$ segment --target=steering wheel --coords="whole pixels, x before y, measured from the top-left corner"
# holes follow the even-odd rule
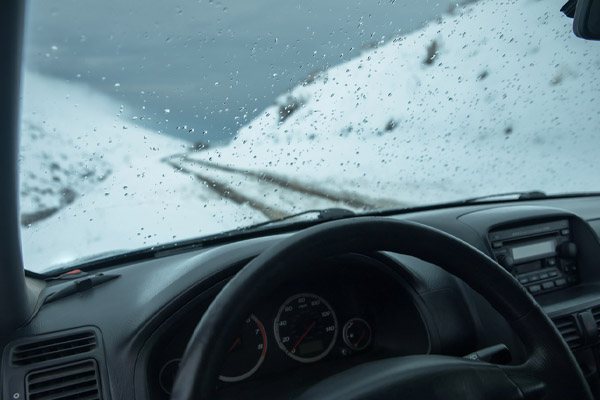
[[[315,261],[340,254],[387,251],[410,255],[439,266],[462,280],[479,293],[505,318],[523,342],[528,357],[523,364],[505,366],[441,355],[425,355],[389,358],[360,365],[321,381],[301,395],[302,399],[442,399],[593,399],[588,384],[571,352],[555,327],[530,294],[505,270],[483,253],[466,243],[441,231],[416,223],[380,217],[359,217],[320,224],[286,238],[251,261],[228,282],[210,305],[195,330],[184,353],[174,385],[171,400],[210,399],[214,397],[218,375],[227,353],[227,349],[261,295],[276,287]]]

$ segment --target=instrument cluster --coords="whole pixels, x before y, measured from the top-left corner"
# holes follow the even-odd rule
[[[239,333],[231,344],[219,378],[221,386],[225,388],[244,382],[258,381],[262,378],[271,377],[294,370],[308,371],[312,368],[326,374],[340,370],[372,360],[396,355],[423,354],[429,351],[428,335],[418,309],[407,292],[401,286],[402,279],[382,263],[364,256],[354,255],[331,260],[321,265],[308,268],[305,275],[291,278],[285,286],[273,289],[246,319]],[[169,395],[175,377],[177,364],[198,320],[190,318],[186,327],[177,329],[178,333],[171,339],[171,345],[164,348],[173,356],[161,355],[163,365],[158,374],[159,385],[164,394]]]

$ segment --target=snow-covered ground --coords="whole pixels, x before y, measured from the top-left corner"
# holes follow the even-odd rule
[[[25,77],[21,166],[22,188],[23,244],[26,267],[36,270],[102,252],[132,249],[222,231],[312,208],[343,207],[358,210],[447,201],[458,198],[507,191],[540,189],[551,193],[600,189],[600,176],[595,165],[600,144],[598,98],[600,91],[600,53],[596,43],[579,40],[571,32],[571,21],[558,12],[564,1],[509,1],[481,0],[406,36],[364,52],[358,58],[325,71],[313,80],[286,92],[260,116],[243,128],[228,146],[193,152],[187,143],[136,126],[128,109],[78,84],[58,81],[28,72]]]
[[[597,160],[600,138],[598,134],[600,79],[600,50],[597,43],[576,39],[571,30],[572,21],[558,12],[563,0],[542,1],[528,0],[506,1],[484,0],[456,10],[454,15],[364,54],[354,60],[327,70],[311,84],[300,86],[281,96],[277,103],[241,130],[231,146],[200,153],[196,157],[242,168],[266,170],[293,180],[302,180],[308,172],[314,185],[364,196],[386,197],[405,203],[429,203],[498,192],[539,189],[552,193],[600,188]],[[426,62],[429,48],[436,48],[435,56]],[[294,111],[288,116],[285,105],[292,105]]]

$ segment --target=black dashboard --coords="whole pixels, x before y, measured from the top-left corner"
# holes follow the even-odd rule
[[[503,343],[510,349],[513,364],[524,360],[523,347],[507,323],[478,293],[440,268],[409,256],[387,253],[346,254],[311,265],[300,276],[290,276],[288,284],[273,288],[254,309],[230,350],[219,385],[220,398],[281,398],[281,392],[289,397],[325,377],[367,361],[411,354],[441,354],[463,356],[487,346]],[[280,232],[200,249],[158,252],[151,258],[94,271],[86,277],[44,282],[34,278],[27,278],[32,293],[37,293],[38,312],[3,346],[2,375],[2,398],[29,393],[34,375],[85,362],[95,371],[97,389],[103,399],[167,399],[178,362],[195,327],[213,298],[235,273],[257,255],[294,232]],[[469,205],[404,213],[393,217],[422,223],[454,235],[497,260],[524,285],[553,320],[579,362],[597,398],[600,391],[599,361],[600,287],[600,197],[585,197]],[[42,300],[68,286],[101,273],[116,277],[92,288],[43,304]],[[57,349],[68,339],[89,344],[39,356],[45,347]]]

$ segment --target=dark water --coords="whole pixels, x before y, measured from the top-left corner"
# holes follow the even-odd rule
[[[241,1],[183,1],[119,0],[105,1],[73,0],[33,0],[29,2],[25,58],[27,68],[62,79],[82,82],[124,104],[126,115],[138,117],[141,125],[195,142],[226,143],[236,131],[273,102],[275,98],[317,71],[358,56],[361,50],[383,40],[390,40],[421,26],[428,21],[450,10],[457,1],[397,0],[348,2],[339,0],[309,0],[294,2],[269,0]]]

